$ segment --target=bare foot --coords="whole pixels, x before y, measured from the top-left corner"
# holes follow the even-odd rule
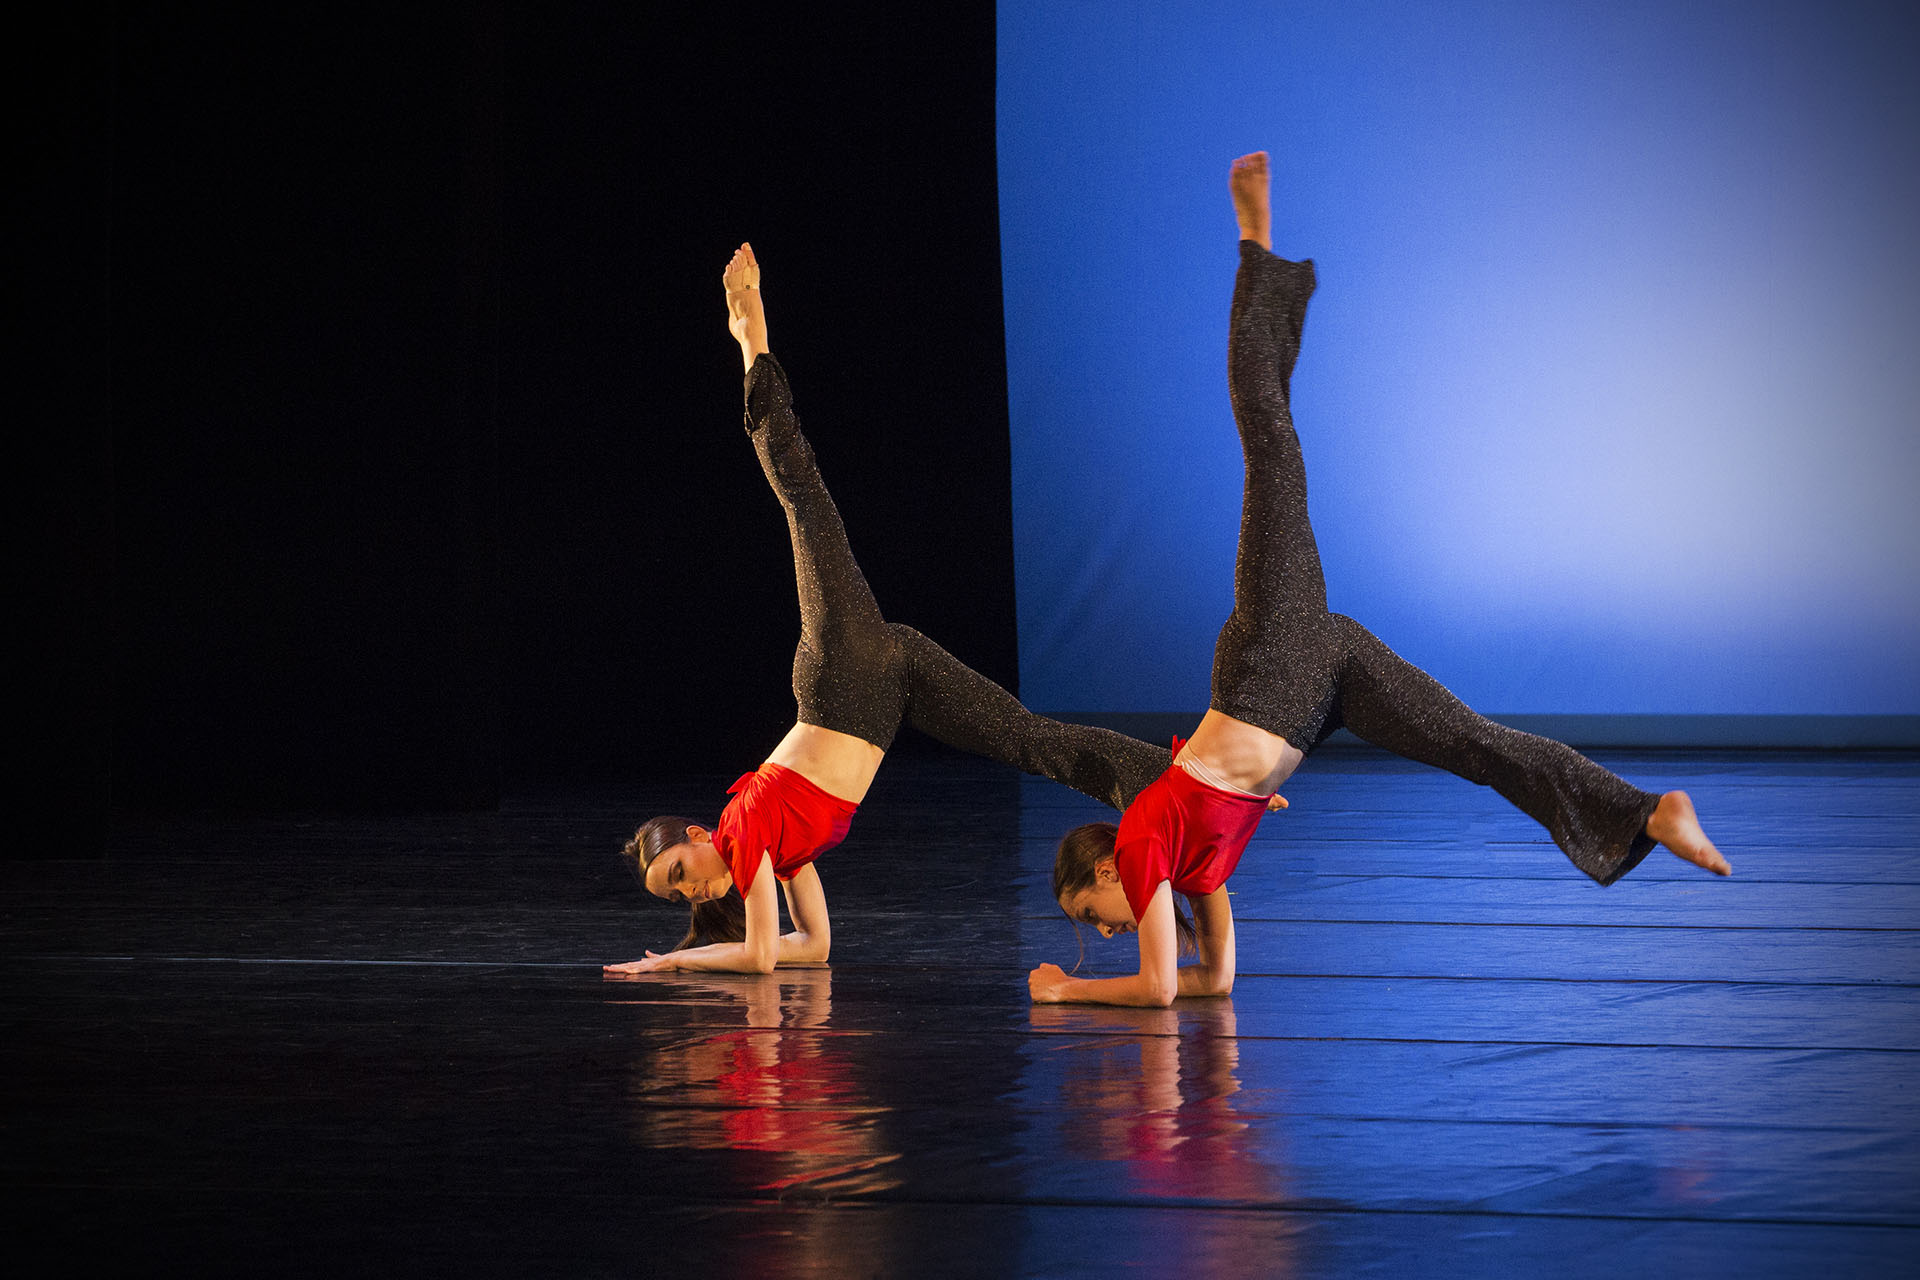
[[[1681,859],[1723,876],[1730,875],[1730,865],[1704,833],[1689,796],[1683,791],[1672,791],[1664,794],[1646,824],[1646,833]]]
[[[1269,185],[1270,179],[1268,154],[1262,151],[1243,156],[1233,161],[1230,170],[1229,186],[1241,239],[1253,241],[1271,252]]]
[[[760,270],[750,245],[744,242],[735,252],[722,274],[729,319],[729,330],[740,345],[745,367],[750,370],[756,357],[768,351],[767,327],[760,290]]]

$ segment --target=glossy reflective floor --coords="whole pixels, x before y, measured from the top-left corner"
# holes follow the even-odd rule
[[[603,981],[597,965],[673,941],[679,917],[642,897],[610,854],[639,816],[716,810],[726,779],[519,798],[498,815],[339,820],[320,817],[126,823],[108,861],[4,864],[4,1190],[16,1224],[10,1254],[53,1252],[63,1270],[127,1274],[902,1275],[1913,1275],[1920,1225],[1920,763],[1913,756],[1601,755],[1638,783],[1688,788],[1737,873],[1715,881],[1660,853],[1611,890],[1597,889],[1490,792],[1372,754],[1327,752],[1288,786],[1294,809],[1268,819],[1235,880],[1242,974],[1233,997],[1151,1012],[1029,1007],[1023,976],[1041,958],[1071,963],[1078,944],[1044,889],[1054,836],[1101,811],[1072,793],[953,758],[890,761],[846,844],[822,862],[835,925],[835,964],[759,977]],[[1130,962],[1132,943],[1089,939],[1090,966]]]

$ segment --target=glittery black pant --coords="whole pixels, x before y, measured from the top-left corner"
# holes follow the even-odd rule
[[[886,622],[852,554],[840,515],[818,472],[811,447],[799,429],[785,372],[772,356],[763,354],[753,364],[746,382],[746,425],[764,472],[785,511],[791,535],[801,617],[801,634],[792,671],[800,721],[853,735],[887,750],[902,720],[948,745],[1052,779],[1120,810],[1170,765],[1169,751],[1108,730],[1054,721],[1028,711],[1013,696],[910,627]]]
[[[1653,846],[1643,829],[1658,800],[1558,742],[1502,726],[1474,713],[1431,677],[1402,659],[1353,619],[1327,612],[1324,578],[1308,514],[1304,462],[1290,411],[1289,386],[1315,276],[1312,261],[1290,262],[1243,240],[1230,321],[1229,384],[1247,466],[1242,523],[1235,572],[1235,607],[1216,642],[1211,707],[1283,737],[1306,752],[1342,725],[1365,741],[1492,788],[1544,826],[1576,867],[1607,885],[1638,863]]]

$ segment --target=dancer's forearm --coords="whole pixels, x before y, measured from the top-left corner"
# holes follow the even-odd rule
[[[1083,1003],[1137,1007],[1168,1007],[1179,993],[1179,980],[1170,983],[1161,977],[1140,973],[1121,977],[1094,979],[1069,978],[1057,985],[1045,1003]]]
[[[711,972],[760,973],[772,972],[780,958],[780,948],[777,943],[772,946],[755,941],[716,943],[669,953],[673,968],[684,970]]]
[[[751,889],[745,896],[745,937],[743,941],[715,943],[669,953],[668,958],[674,968],[710,972],[765,973],[772,971],[780,959],[781,945],[777,882],[770,853],[762,850]]]
[[[1037,1003],[1086,1003],[1140,1007],[1167,1007],[1180,993],[1177,938],[1171,885],[1163,880],[1152,897],[1135,935],[1139,946],[1140,968],[1138,973],[1116,978],[1075,979],[1051,964],[1042,964],[1029,974],[1030,997]]]

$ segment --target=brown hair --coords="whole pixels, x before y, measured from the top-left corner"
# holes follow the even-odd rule
[[[1096,882],[1098,864],[1114,859],[1117,827],[1109,822],[1095,822],[1076,827],[1065,834],[1059,843],[1051,884],[1056,903],[1069,894],[1092,888]],[[1180,955],[1192,955],[1198,952],[1197,934],[1192,921],[1176,897],[1173,905]]]
[[[745,941],[745,903],[737,892],[730,891],[722,897],[692,904],[688,932],[671,950],[685,949],[698,943]],[[662,852],[688,840],[688,828],[697,824],[682,817],[660,816],[645,822],[621,849],[621,856],[644,889],[647,869]]]

